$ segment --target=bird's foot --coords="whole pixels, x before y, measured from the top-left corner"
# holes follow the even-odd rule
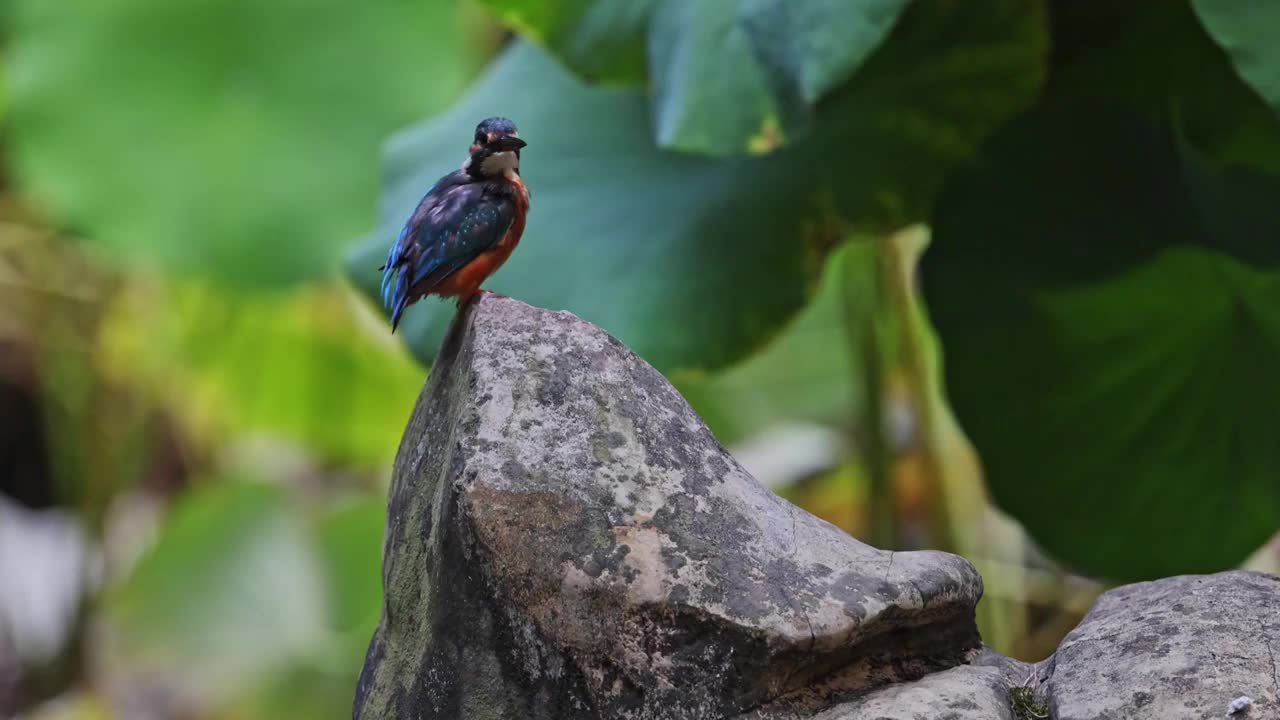
[[[466,300],[474,298],[479,298],[483,296],[487,296],[501,298],[505,298],[505,295],[484,289],[479,289]]]
[[[457,297],[456,304],[460,309],[468,305],[470,302],[483,296],[506,297],[504,295],[483,289],[479,289],[467,295],[460,295]]]

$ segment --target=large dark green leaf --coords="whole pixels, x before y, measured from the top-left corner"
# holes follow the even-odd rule
[[[1080,0],[1052,4],[1054,58],[1048,95],[1057,103],[1077,101],[1130,108],[1163,123],[1172,117],[1185,137],[1215,162],[1256,167],[1280,174],[1280,119],[1257,94],[1241,82],[1226,52],[1215,44],[1187,2],[1117,3],[1107,0]],[[1256,5],[1242,2],[1232,7],[1244,8]]]
[[[982,0],[975,2],[940,0],[912,4],[887,40],[847,84],[829,98],[821,108],[820,131],[802,145],[810,155],[806,171],[830,178],[838,212],[867,231],[889,232],[926,218],[938,189],[952,167],[971,157],[985,138],[1009,118],[1035,101],[1044,79],[1048,41],[1047,12],[1044,3],[1018,0]]]
[[[1099,106],[1059,104],[1019,121],[990,144],[977,164],[951,181],[935,214],[934,243],[924,260],[924,287],[931,314],[944,343],[947,390],[960,421],[981,453],[992,493],[1049,551],[1086,572],[1126,579],[1222,569],[1240,562],[1280,526],[1280,326],[1280,202],[1276,179],[1249,169],[1216,170],[1204,162],[1175,126],[1146,114]]]
[[[858,384],[861,359],[854,354],[867,319],[857,314],[873,306],[870,297],[874,293],[875,254],[872,242],[854,239],[832,252],[813,300],[763,349],[723,372],[676,379],[678,387],[722,442],[729,446],[776,425],[789,423],[818,424],[842,430],[852,426],[862,405],[862,387]]]
[[[522,173],[532,192],[532,207],[523,241],[506,265],[485,287],[543,307],[570,310],[612,332],[658,366],[666,369],[725,365],[764,340],[803,303],[817,263],[801,241],[804,221],[817,214],[815,185],[798,176],[789,156],[722,161],[659,151],[649,138],[643,94],[636,91],[595,89],[581,84],[535,47],[522,43],[506,53],[460,104],[447,113],[392,139],[387,152],[388,177],[380,231],[360,244],[347,265],[358,286],[376,297],[378,272],[389,243],[421,195],[439,177],[462,161],[476,121],[497,113],[512,116],[529,144],[523,154]],[[454,306],[432,300],[410,307],[402,328],[416,354],[427,360],[434,354]]]
[[[222,0],[19,0],[14,5],[5,65],[11,100],[12,156],[19,179],[59,222],[74,225],[108,255],[201,273],[243,284],[281,283],[311,276],[330,267],[341,244],[367,225],[377,177],[370,158],[385,133],[453,98],[471,72],[452,0],[314,0],[310,2],[226,2]]]
[[[739,0],[709,0],[705,2],[667,2],[660,5],[654,17],[649,52],[652,80],[652,111],[656,140],[661,146],[680,150],[725,155],[745,153],[755,145],[764,151],[797,133],[808,118],[807,108],[798,102],[798,93],[783,97],[775,93],[764,64],[754,53],[746,27],[736,16]]]
[[[641,92],[590,88],[576,81],[536,49],[523,44],[508,52],[455,110],[393,139],[387,149],[388,178],[380,231],[358,246],[347,266],[357,284],[372,295],[387,246],[422,193],[463,156],[475,121],[498,112],[514,117],[529,142],[522,171],[533,192],[533,206],[523,244],[489,286],[540,306],[569,309],[611,331],[663,369],[720,367],[734,361],[769,337],[803,302],[821,251],[843,235],[832,224],[832,205],[848,222],[877,229],[892,228],[923,217],[946,170],[973,153],[983,136],[1033,99],[1042,73],[1043,7],[1037,3],[985,0],[986,12],[963,16],[958,5],[929,3],[937,12],[910,15],[868,66],[875,71],[840,89],[823,115],[833,130],[761,158],[707,159],[660,151],[649,138]],[[440,306],[432,303],[410,309],[404,331],[416,354],[429,361],[447,325]],[[912,48],[935,48],[937,65],[916,68]]]
[[[1276,113],[1280,115],[1280,44],[1277,40],[1277,32],[1280,28],[1280,4],[1273,2],[1241,2],[1237,0],[1193,0],[1194,9],[1210,35],[1229,54],[1239,75],[1262,96]]]
[[[588,81],[610,84],[640,84],[646,79],[645,52],[649,20],[654,8],[663,0],[481,0],[505,21],[517,29],[527,38],[552,51],[569,67]]]
[[[654,95],[653,114],[659,146],[715,154],[734,154],[753,149],[769,149],[810,127],[814,103],[849,77],[886,37],[909,0],[814,0],[802,3],[773,0],[554,0],[485,0],[500,14],[531,38],[553,50],[569,67],[588,79],[637,84],[646,78],[645,57]]]
[[[710,0],[706,2],[666,1],[659,6],[653,19],[649,45],[649,65],[652,77],[654,122],[657,141],[664,147],[717,154],[763,151],[814,129],[814,103],[853,74],[884,40],[907,3],[903,0],[822,0],[796,3],[773,0]]]

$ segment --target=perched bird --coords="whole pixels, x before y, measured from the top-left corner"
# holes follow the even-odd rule
[[[466,160],[459,169],[440,178],[426,193],[393,243],[382,270],[382,300],[391,313],[392,333],[407,307],[424,296],[456,297],[459,308],[478,291],[482,282],[504,263],[523,235],[530,196],[519,174],[520,149],[526,146],[512,121],[496,116],[479,122]]]

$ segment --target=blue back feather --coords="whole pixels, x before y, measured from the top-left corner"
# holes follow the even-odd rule
[[[391,322],[393,333],[406,307],[483,252],[497,244],[510,226],[515,214],[515,205],[511,192],[503,182],[475,180],[462,171],[456,171],[441,179],[427,192],[391,246],[384,266],[380,289],[384,306],[391,310]]]

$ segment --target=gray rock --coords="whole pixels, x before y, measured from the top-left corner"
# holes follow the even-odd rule
[[[872,691],[857,699],[837,706],[813,716],[813,720],[949,720],[1014,720],[1011,708],[1008,681],[998,669],[992,667],[960,666],[930,675],[917,681],[890,685]]]
[[[884,684],[912,679],[958,664],[979,642],[973,620],[982,581],[967,560],[940,552],[887,552],[874,549],[772,494],[741,469],[665,379],[609,335],[569,314],[543,311],[498,296],[482,296],[456,319],[406,431],[394,470],[384,557],[385,606],[357,690],[354,718],[432,718],[721,718],[749,712],[779,701],[810,710]],[[929,678],[939,694],[972,679],[981,703],[994,696],[992,671],[975,668]],[[923,703],[924,689],[900,688],[859,699],[862,704]]]
[[[739,716],[734,720],[794,720],[801,718],[834,720],[1029,720],[1012,712],[1017,692],[1029,693],[1023,697],[1044,705],[1043,695],[1039,690],[1039,674],[1036,666],[1005,657],[984,646],[967,654],[966,664],[929,674],[915,680],[903,680],[867,689],[864,682],[859,689],[856,668],[837,671],[816,681],[801,691],[795,692]]]
[[[1104,594],[1050,660],[1029,666],[980,647],[973,619],[982,581],[964,559],[938,552],[892,553],[871,548],[772,494],[741,470],[664,378],[603,332],[567,314],[538,310],[505,298],[485,295],[456,319],[406,432],[395,466],[384,554],[385,606],[357,688],[354,718],[431,720],[623,718],[642,720],[733,718],[740,720],[1025,720],[1042,717],[1045,701],[1054,720],[1222,718],[1236,697],[1253,701],[1233,718],[1280,719],[1279,676],[1280,577],[1244,572],[1179,577],[1121,587]]]
[[[1277,690],[1280,662],[1280,578],[1259,573],[1236,571],[1207,576],[1182,576],[1120,587],[1103,594],[1078,627],[1067,636],[1047,666],[1051,676],[1046,687],[1054,720],[1165,719],[1223,718],[1231,701],[1245,694],[1254,700],[1252,708],[1234,717],[1280,719]]]

